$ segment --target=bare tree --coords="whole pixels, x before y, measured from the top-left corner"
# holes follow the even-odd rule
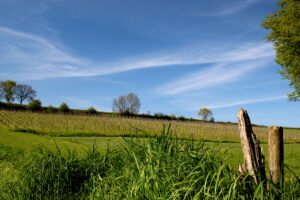
[[[14,91],[15,97],[22,105],[23,101],[28,100],[26,101],[31,101],[36,97],[36,93],[37,93],[31,86],[24,84],[19,84],[14,87]]]
[[[113,102],[113,103],[112,107],[114,112],[125,113],[127,110],[128,112],[127,108],[127,104],[126,106],[127,101],[126,100],[126,96],[119,96],[119,97],[114,99]]]
[[[126,96],[119,96],[119,97],[114,99],[113,102],[112,108],[114,112],[125,113],[127,112],[131,114],[136,114],[139,112],[140,104],[141,106],[138,96],[132,93],[130,93]]]
[[[133,114],[137,114],[139,111],[140,106],[141,104],[139,99],[138,96],[132,93],[129,93],[126,98],[127,102],[128,111]]]

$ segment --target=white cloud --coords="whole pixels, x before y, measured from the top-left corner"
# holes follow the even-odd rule
[[[103,63],[95,62],[86,58],[72,55],[62,44],[47,39],[38,35],[22,32],[0,26],[0,67],[3,73],[8,74],[9,78],[13,78],[17,80],[32,79],[41,79],[57,77],[91,76],[104,75],[145,68],[149,68],[173,65],[184,65],[193,64],[233,62],[258,59],[273,56],[274,53],[271,45],[264,43],[245,44],[230,50],[228,48],[218,49],[201,49],[200,47],[192,48],[185,48],[182,50],[170,52],[158,52],[155,54],[133,57],[108,63]]]
[[[221,102],[219,102],[218,98],[212,99],[210,98],[201,98],[201,95],[196,95],[192,94],[194,95],[188,95],[178,96],[174,99],[171,100],[170,103],[186,111],[195,111],[201,108],[205,107],[211,109],[219,109],[223,108],[239,106],[242,107],[251,104],[259,103],[268,102],[287,99],[287,96],[285,95],[274,96],[264,97],[253,98],[249,97],[248,99],[244,100],[238,100],[233,96],[224,96],[227,100],[226,99],[227,103],[224,103],[224,99],[223,98]],[[209,102],[213,101],[216,103],[211,103]],[[207,97],[207,95],[203,96]]]
[[[210,109],[216,109],[229,107],[240,106],[251,104],[265,102],[274,101],[283,99],[287,99],[287,98],[286,94],[285,96],[278,96],[270,97],[255,99],[240,101],[227,104],[213,105],[212,105],[203,106]]]
[[[198,16],[215,17],[231,15],[241,11],[245,9],[255,3],[259,1],[260,0],[236,0],[238,1],[234,1],[234,3],[231,3],[227,1],[221,4],[222,5],[223,5],[222,7],[215,10],[216,11],[211,11],[208,13],[203,13],[196,15]]]
[[[233,82],[239,79],[245,75],[249,71],[254,69],[259,68],[265,65],[264,61],[249,61],[247,62],[233,62],[221,64],[218,64],[212,67],[207,67],[206,69],[195,72],[179,80],[174,81],[161,86],[156,89],[157,93],[165,95],[172,95],[180,93],[203,89],[208,88],[213,86],[222,85],[226,83]]]

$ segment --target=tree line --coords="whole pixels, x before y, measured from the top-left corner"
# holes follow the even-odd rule
[[[9,80],[5,81],[1,81],[0,84],[0,99],[5,99],[7,103],[11,103],[14,102],[15,99],[22,105],[24,101],[28,101],[29,102],[33,100],[36,97],[37,93],[30,85],[24,84],[17,84],[15,81]]]
[[[46,107],[42,107],[42,103],[39,99],[35,99],[38,93],[30,85],[24,84],[18,84],[14,81],[10,80],[0,81],[0,100],[5,99],[7,104],[0,103],[0,108],[23,110],[28,109],[32,111],[41,111],[51,113],[78,113],[93,114],[104,113],[102,112],[98,112],[95,108],[91,106],[86,110],[80,110],[70,109],[66,103],[62,103],[59,107],[54,107],[50,105]],[[155,113],[154,115],[146,114],[138,114],[140,109],[141,103],[140,99],[136,94],[132,93],[128,93],[127,95],[122,95],[118,97],[113,99],[112,104],[112,109],[113,113],[117,113],[122,116],[136,116],[146,118],[150,118],[171,120],[195,120],[191,118],[188,119],[183,116],[176,117],[175,115],[169,115],[161,113]],[[198,114],[202,120],[207,121],[214,121],[212,111],[206,108],[201,108]],[[12,104],[16,99],[20,105]],[[23,105],[24,101],[28,101],[28,105]]]

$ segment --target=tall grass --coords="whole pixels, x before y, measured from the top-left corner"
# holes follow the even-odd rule
[[[208,148],[203,143],[195,142],[191,139],[187,140],[178,140],[171,132],[167,126],[162,133],[146,140],[132,139],[126,139],[126,145],[122,148],[115,150],[109,150],[104,153],[99,153],[94,146],[84,154],[78,156],[72,152],[61,153],[58,148],[56,152],[44,150],[34,154],[30,154],[24,159],[23,164],[17,167],[18,175],[18,180],[5,186],[5,190],[1,190],[0,198],[5,199],[156,199],[276,199],[295,199],[300,197],[300,181],[296,179],[287,181],[284,186],[284,190],[275,186],[270,181],[265,184],[255,185],[250,177],[241,177],[238,172],[225,165],[222,156],[217,149]]]
[[[146,133],[154,135],[160,134],[161,128],[166,121],[160,120],[120,117],[98,116],[76,115],[52,114],[8,111],[0,110],[0,123],[6,127],[24,131],[29,131],[33,133],[44,134],[51,136],[122,136],[143,135]],[[238,126],[234,124],[211,123],[207,122],[196,122],[174,121],[170,121],[179,138],[188,138],[192,136],[196,139],[220,141],[232,141],[239,142]],[[293,129],[286,129],[284,135],[285,142],[300,142],[300,133]],[[267,127],[254,127],[254,131],[261,141],[267,141],[268,137],[268,131]]]

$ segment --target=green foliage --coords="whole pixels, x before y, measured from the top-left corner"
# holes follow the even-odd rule
[[[59,112],[58,111],[58,109],[50,105],[46,108],[46,112],[53,113]]]
[[[11,80],[6,80],[8,81],[1,82],[0,85],[0,92],[1,96],[5,98],[8,103],[13,102],[14,100],[14,87],[16,86],[16,82]]]
[[[86,112],[88,113],[86,114],[97,114],[97,110],[95,108],[91,106],[91,107],[88,108]]]
[[[37,111],[41,110],[41,105],[42,105],[41,101],[37,99],[34,99],[28,104],[28,108],[33,111]]]
[[[294,101],[300,101],[300,0],[281,0],[278,4],[281,8],[271,15],[267,16],[265,20],[263,21],[262,26],[263,27],[271,30],[266,39],[269,41],[273,42],[276,50],[276,62],[281,65],[282,69],[280,73],[282,74],[283,78],[290,80],[290,85],[294,90],[289,96],[289,100]]]
[[[211,119],[213,114],[212,111],[210,109],[206,108],[201,108],[199,112],[198,111],[198,115],[202,118],[202,120],[206,121],[210,119],[210,117]]]
[[[67,104],[66,103],[62,103],[58,109],[59,112],[66,113],[70,112],[70,110]]]
[[[27,108],[27,106],[25,105],[16,104],[10,103],[6,103],[0,102],[0,109],[13,110],[15,111],[20,110],[26,110]]]
[[[187,119],[183,116],[179,116],[178,115],[177,120],[183,121]]]

